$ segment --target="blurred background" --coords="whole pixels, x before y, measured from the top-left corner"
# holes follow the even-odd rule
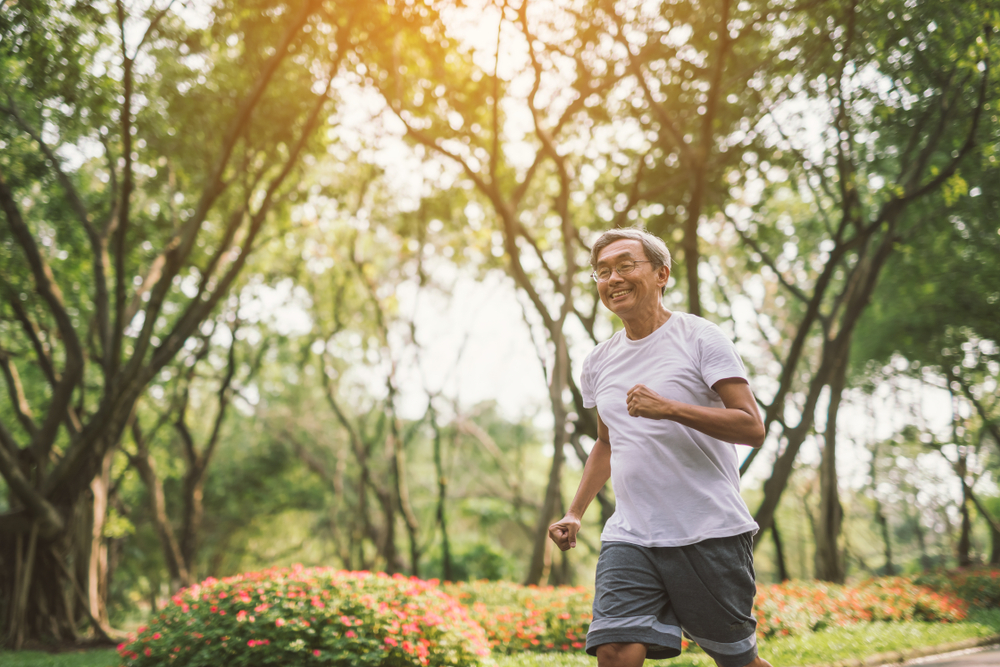
[[[755,564],[760,582],[815,578],[833,582],[1000,560],[1000,400],[1000,187],[997,55],[1000,2],[887,0],[296,0],[2,0],[0,10],[0,622],[11,639],[74,638],[86,618],[107,629],[133,627],[165,605],[176,591],[201,579],[291,563],[404,573],[443,580],[501,579],[533,584],[591,586],[602,524],[615,510],[610,485],[594,500],[576,550],[554,553],[545,531],[571,500],[597,426],[578,389],[582,358],[621,325],[601,306],[589,273],[589,246],[602,230],[639,224],[665,239],[675,259],[665,305],[715,321],[732,337],[747,363],[769,434],[761,450],[738,447],[744,497],[759,524]]]

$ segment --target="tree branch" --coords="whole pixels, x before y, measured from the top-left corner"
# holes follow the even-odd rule
[[[60,381],[60,376],[53,366],[50,349],[46,341],[42,339],[41,330],[37,324],[33,321],[10,284],[0,274],[0,288],[33,347],[39,366],[50,385],[54,386]]]
[[[38,431],[33,419],[30,407],[25,396],[18,372],[8,353],[0,348],[0,368],[5,376],[9,397],[17,418],[32,440]]]
[[[15,442],[4,426],[0,422],[0,473],[16,497],[21,501],[36,520],[39,527],[39,534],[45,539],[52,539],[64,530],[65,524],[61,516],[54,506],[32,487],[31,483],[25,476],[15,457],[18,450]]]
[[[42,256],[31,232],[21,215],[5,179],[0,172],[0,207],[5,213],[8,225],[25,254],[32,272],[36,290],[46,303],[57,324],[65,346],[65,365],[61,379],[55,387],[47,414],[32,443],[32,449],[46,457],[56,436],[59,424],[65,417],[70,405],[72,394],[82,375],[84,361],[82,348],[71,319],[64,305],[62,295],[51,269]]]

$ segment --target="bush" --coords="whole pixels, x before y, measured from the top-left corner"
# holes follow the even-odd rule
[[[523,652],[575,651],[583,648],[592,616],[593,593],[583,588],[559,587],[526,587],[507,582],[478,582],[444,584],[443,589],[461,603],[467,606],[471,617],[484,628],[492,648],[505,653]]]
[[[490,544],[478,542],[455,547],[451,554],[451,580],[457,582],[483,580],[496,581],[515,577],[520,566],[512,561],[511,557],[503,551]],[[443,572],[442,554],[439,548],[432,548],[428,552],[421,568],[423,572]]]
[[[490,653],[484,632],[455,600],[438,589],[436,583],[382,574],[295,567],[245,574],[222,580],[209,579],[174,596],[171,605],[118,649],[125,665],[137,667],[163,665],[202,667],[253,665],[323,665],[401,667],[462,667],[476,665]]]
[[[759,586],[755,607],[759,637],[783,636],[819,630],[831,626],[839,626],[876,621],[904,621],[955,622],[966,618],[965,603],[955,596],[915,584],[911,579],[903,577],[888,577],[870,580],[855,587],[841,586],[819,582],[792,582],[779,585]]]
[[[979,567],[950,571],[943,571],[924,574],[915,578],[916,583],[958,596],[974,607],[985,609],[991,609],[1000,608],[1000,570],[989,567]]]

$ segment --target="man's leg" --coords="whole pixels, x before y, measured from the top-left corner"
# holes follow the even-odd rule
[[[752,565],[752,536],[748,534],[708,540],[683,547],[655,549],[675,612],[688,637],[699,645],[721,667],[767,667],[767,663],[757,657],[756,624],[753,614],[753,603],[756,590]]]
[[[595,577],[595,592],[592,621],[588,630],[586,648],[588,654],[598,657],[601,667],[638,667],[647,658],[656,660],[678,656],[681,651],[681,630],[667,596],[664,584],[648,549],[637,545],[610,542],[603,544]]]
[[[640,667],[644,662],[647,650],[645,645],[641,643],[609,643],[597,646],[598,667]]]
[[[769,662],[758,656],[751,662],[743,667],[772,667]]]

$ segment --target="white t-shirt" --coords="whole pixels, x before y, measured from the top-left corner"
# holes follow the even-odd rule
[[[722,378],[746,378],[746,371],[734,345],[715,324],[694,315],[674,312],[665,324],[640,341],[629,340],[623,329],[594,349],[583,363],[581,386],[584,406],[595,407],[609,430],[611,451],[611,475],[617,510],[605,525],[601,541],[625,542],[649,547],[690,545],[707,539],[738,535],[758,528],[740,495],[736,447],[670,420],[658,420],[629,416],[626,403],[627,390],[642,383],[663,397],[706,407],[725,407],[719,396],[711,387]]]

